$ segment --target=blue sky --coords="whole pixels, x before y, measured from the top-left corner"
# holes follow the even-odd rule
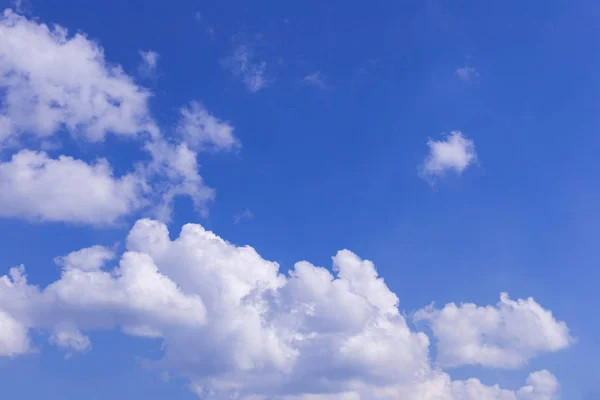
[[[0,1],[5,12],[0,23],[0,240],[2,244],[0,276],[23,264],[29,282],[18,284],[20,274],[0,280],[0,386],[6,398],[207,398],[276,399],[593,399],[600,393],[597,309],[599,200],[597,155],[600,147],[596,72],[600,66],[597,22],[600,6],[592,1],[466,2],[288,2],[120,1]],[[179,235],[187,223],[198,224],[228,242],[222,242],[196,226]],[[329,268],[331,280],[317,281],[324,271],[314,266]],[[503,291],[512,299],[498,302]]]

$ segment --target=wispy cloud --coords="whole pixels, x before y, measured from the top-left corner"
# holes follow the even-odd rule
[[[318,70],[313,73],[306,76],[301,80],[305,84],[313,86],[323,90],[327,90],[331,87],[327,84],[326,79],[324,75],[321,71]]]
[[[138,68],[138,72],[141,76],[146,77],[155,77],[158,61],[160,56],[157,52],[150,50],[146,51],[139,51],[142,60]]]
[[[234,215],[233,220],[235,225],[236,224],[246,222],[254,218],[254,214],[248,209],[244,209],[244,210]]]
[[[255,54],[250,46],[242,44],[237,46],[231,55],[222,61],[223,66],[230,70],[235,76],[240,77],[247,88],[251,92],[257,92],[271,85],[274,79],[267,77],[267,65],[265,61],[256,60]]]
[[[461,67],[457,68],[455,72],[459,79],[463,81],[464,82],[470,82],[474,79],[480,76],[476,68],[468,66],[464,66],[466,67]]]
[[[215,35],[215,30],[213,26],[209,24],[204,16],[201,12],[195,12],[194,17],[205,29],[208,34],[211,38],[212,39],[214,39]]]

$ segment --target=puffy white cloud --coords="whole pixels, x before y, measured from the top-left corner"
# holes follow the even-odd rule
[[[91,247],[72,252],[65,256],[56,257],[55,262],[63,267],[76,268],[84,270],[96,270],[102,267],[106,262],[114,259],[115,255],[113,251],[105,246],[96,245]]]
[[[527,386],[525,386],[518,391],[519,399],[528,400],[551,400],[556,399],[559,386],[558,382],[555,376],[546,370],[531,373],[527,379]]]
[[[0,316],[17,328],[11,336],[2,332],[3,355],[14,355],[27,351],[29,345],[16,345],[16,338],[27,343],[27,328],[47,332],[52,343],[69,351],[86,351],[91,344],[84,334],[95,330],[119,328],[127,334],[161,338],[164,357],[153,365],[173,376],[180,375],[189,380],[191,389],[203,397],[251,399],[293,399],[524,400],[546,400],[554,398],[558,389],[556,379],[546,371],[532,374],[523,388],[513,391],[484,385],[477,380],[453,381],[450,376],[430,363],[428,336],[411,329],[398,308],[399,299],[378,275],[374,265],[345,249],[333,256],[333,271],[301,261],[286,275],[279,273],[279,264],[264,259],[250,246],[237,247],[196,224],[184,225],[178,238],[171,240],[166,225],[156,221],[143,219],[138,221],[128,235],[125,252],[116,268],[105,268],[113,253],[102,247],[93,247],[72,253],[59,259],[63,268],[61,278],[43,289],[28,284],[22,268],[13,268],[8,276],[0,278]],[[532,302],[514,303],[512,308],[534,310],[532,316],[527,313],[509,320],[538,335],[540,325],[529,320],[545,316]],[[456,320],[454,328],[464,329],[465,322]],[[435,311],[427,310],[426,317],[433,317]],[[497,334],[489,329],[487,335]]]
[[[106,63],[101,47],[81,34],[69,37],[66,29],[59,26],[50,27],[6,10],[0,18],[0,82],[2,109],[2,126],[4,140],[26,134],[38,137],[47,137],[62,129],[67,129],[74,135],[82,136],[91,141],[100,141],[109,133],[133,136],[145,131],[157,135],[157,130],[148,113],[149,91],[139,87],[125,74],[120,66]]]
[[[14,356],[27,353],[30,351],[30,346],[26,327],[9,314],[0,310],[0,357],[5,356],[11,357]]]
[[[70,36],[59,26],[51,27],[6,10],[0,19],[0,146],[10,146],[12,160],[0,160],[0,217],[16,217],[42,221],[59,221],[107,226],[122,220],[133,213],[151,210],[155,217],[168,221],[171,215],[173,201],[176,196],[189,196],[200,213],[206,215],[208,202],[214,198],[214,190],[207,186],[198,171],[197,152],[203,150],[232,150],[240,147],[231,125],[214,117],[196,102],[182,109],[179,137],[169,139],[153,122],[148,109],[149,91],[136,85],[120,66],[107,63],[101,47],[81,34]],[[101,158],[92,163],[65,156],[52,158],[43,152],[19,150],[22,135],[28,135],[40,140],[31,142],[44,146],[58,131],[68,131],[79,139],[90,141],[101,141],[110,133],[135,137],[151,157],[130,166],[133,172],[116,177],[107,161]],[[159,56],[154,51],[141,52],[146,68],[155,68]]]
[[[490,367],[517,368],[539,353],[557,351],[567,347],[573,342],[565,323],[554,318],[551,311],[545,309],[531,298],[512,301],[506,293],[502,293],[497,306],[480,307],[470,303],[458,305],[452,303],[439,310],[429,307],[415,313],[415,319],[428,321],[431,325],[434,334],[438,340],[438,363],[444,366],[456,366],[468,364],[477,364]]]
[[[202,105],[197,102],[191,102],[188,106],[180,109],[181,117],[177,130],[191,149],[198,151],[206,150],[219,151],[229,151],[237,149],[241,147],[239,140],[235,137],[233,127],[227,122],[219,120],[208,112]]]
[[[253,50],[249,46],[241,44],[236,47],[232,55],[231,55],[223,61],[223,65],[231,71],[235,76],[240,77],[250,92],[257,92],[267,87],[272,83],[272,79],[267,76],[267,64],[263,61],[256,61],[255,59]]]
[[[23,150],[12,156],[11,160],[0,164],[0,217],[20,217],[33,220],[52,221],[63,221],[101,225],[113,223],[123,216],[140,207],[143,203],[139,179],[133,174],[118,178],[114,177],[111,169],[106,160],[101,159],[91,165],[64,155],[54,160],[45,153]]]
[[[475,150],[475,146],[473,141],[464,137],[460,131],[453,131],[445,140],[437,141],[431,139],[427,142],[430,152],[420,170],[422,176],[428,179],[433,179],[443,176],[446,172],[451,171],[461,174],[466,168],[477,160],[477,155]]]
[[[78,352],[84,352],[90,348],[90,339],[82,334],[79,330],[75,329],[64,328],[56,331],[49,339],[50,342],[60,348],[68,350],[72,350]]]
[[[148,51],[140,51],[140,55],[142,60],[138,68],[138,72],[144,77],[151,77],[155,75],[158,63],[159,57],[160,57],[158,53],[149,49]]]

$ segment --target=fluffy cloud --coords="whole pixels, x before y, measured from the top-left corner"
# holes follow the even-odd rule
[[[229,151],[237,149],[241,147],[239,140],[233,134],[233,127],[228,123],[220,120],[212,115],[200,104],[196,102],[192,102],[186,107],[180,108],[181,118],[177,129],[190,147],[197,151],[207,150],[214,151]]]
[[[153,216],[163,220],[169,220],[174,197],[189,196],[200,213],[206,215],[208,202],[214,197],[214,190],[207,186],[198,171],[197,152],[203,150],[232,150],[240,147],[231,125],[216,118],[196,102],[182,109],[179,137],[170,138],[160,131],[149,114],[148,105],[149,91],[139,86],[117,65],[112,65],[105,61],[102,47],[80,34],[69,37],[66,30],[59,26],[51,27],[6,10],[0,20],[0,146],[12,151],[12,160],[0,160],[0,217],[17,217],[41,221],[59,221],[100,225],[111,225],[136,212],[151,210]],[[35,138],[33,145],[43,144],[60,131],[67,131],[78,139],[92,142],[101,141],[110,133],[134,137],[151,157],[132,166],[133,172],[116,177],[107,161],[101,158],[93,163],[66,156],[52,158],[42,151],[18,150],[26,136]],[[141,52],[146,70],[155,69],[158,57],[155,51]]]
[[[497,306],[479,307],[472,303],[462,304],[458,306],[453,303],[446,305],[441,311],[431,307],[420,310],[414,317],[418,320],[425,320],[430,323],[434,334],[438,340],[438,363],[444,366],[456,366],[468,364],[477,364],[490,367],[517,368],[539,353],[558,351],[570,345],[572,341],[566,324],[555,319],[550,311],[543,308],[531,298],[512,301],[506,293],[502,293]]]
[[[547,400],[555,398],[558,388],[557,380],[545,370],[532,374],[523,388],[513,391],[485,385],[477,380],[453,381],[449,375],[431,364],[429,357],[429,338],[423,333],[411,330],[398,308],[399,299],[378,275],[374,265],[347,250],[339,251],[333,258],[333,271],[301,261],[286,275],[280,273],[278,264],[264,259],[251,246],[237,247],[199,225],[185,224],[178,238],[171,240],[166,226],[160,222],[144,219],[137,222],[127,237],[126,251],[115,268],[105,268],[113,255],[110,250],[97,246],[75,252],[58,259],[63,268],[61,278],[43,289],[28,284],[23,268],[12,268],[9,276],[0,277],[0,319],[10,322],[0,325],[0,348],[3,355],[15,355],[29,351],[27,329],[48,333],[50,342],[68,351],[85,351],[91,346],[85,332],[118,328],[127,334],[162,338],[164,357],[152,365],[160,370],[187,378],[191,389],[202,397],[253,399],[316,399],[523,400]],[[536,321],[549,313],[528,299],[505,306],[518,309],[513,320],[524,331],[516,336],[552,335],[539,330],[554,328]],[[454,328],[467,333],[479,329],[479,320],[467,318],[454,321]],[[503,335],[503,325],[486,330],[485,336]],[[427,310],[425,315],[434,319],[435,311]],[[538,347],[536,352],[553,349]]]
[[[38,137],[47,137],[65,128],[75,135],[82,136],[89,141],[100,141],[109,133],[132,136],[144,132],[156,133],[156,128],[148,113],[148,100],[150,93],[134,84],[118,65],[110,65],[104,60],[103,49],[80,33],[68,38],[66,30],[58,25],[52,28],[6,10],[0,19],[0,81],[2,108],[0,123],[1,130],[0,139],[6,141],[22,135],[32,135]]]
[[[9,314],[0,310],[0,356],[10,357],[29,352],[30,348],[27,332],[27,328]]]
[[[470,165],[478,159],[473,141],[468,139],[459,131],[453,131],[445,140],[437,141],[431,139],[427,142],[430,152],[420,170],[422,176],[428,179],[434,179],[442,176],[449,171],[453,171],[460,174]]]
[[[33,220],[52,221],[63,221],[101,225],[113,223],[123,216],[139,208],[142,204],[140,180],[134,175],[128,175],[118,178],[114,177],[111,169],[106,160],[100,159],[93,165],[65,156],[54,159],[42,152],[23,150],[13,156],[11,160],[0,164],[0,217],[19,217]]]

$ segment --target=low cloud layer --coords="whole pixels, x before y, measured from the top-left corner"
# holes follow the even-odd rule
[[[29,352],[33,347],[28,331],[33,329],[47,334],[49,342],[69,352],[84,352],[94,345],[86,335],[97,330],[119,329],[126,335],[162,338],[164,355],[153,367],[187,378],[192,390],[204,397],[222,398],[236,394],[243,399],[424,399],[481,400],[494,399],[543,400],[555,398],[558,388],[557,380],[547,371],[534,372],[522,388],[514,391],[483,385],[479,380],[455,381],[431,362],[429,336],[410,328],[398,307],[399,299],[387,286],[372,263],[347,250],[340,250],[332,259],[332,271],[301,260],[286,275],[281,272],[278,264],[264,259],[251,246],[238,247],[195,224],[185,225],[177,239],[171,240],[166,226],[160,222],[144,219],[137,222],[127,237],[127,248],[116,265],[107,265],[115,256],[111,249],[96,245],[56,259],[63,269],[60,279],[42,289],[27,283],[24,267],[14,268],[0,280],[0,350],[2,355],[13,356]],[[538,353],[556,351],[569,345],[570,339],[567,327],[532,299],[513,301],[503,294],[499,305],[483,307],[450,304],[438,311],[428,306],[415,314],[418,319],[429,321],[439,342],[437,364],[477,364],[489,366],[517,367]]]

